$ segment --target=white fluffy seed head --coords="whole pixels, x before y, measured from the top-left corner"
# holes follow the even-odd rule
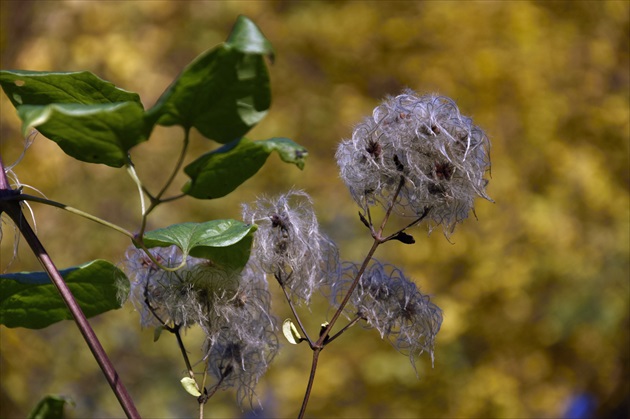
[[[383,265],[375,259],[362,275],[345,310],[349,318],[358,315],[379,332],[382,338],[388,339],[397,350],[409,355],[412,364],[415,368],[415,359],[424,352],[428,352],[433,360],[434,341],[442,323],[442,310],[429,300],[431,299],[419,290],[414,282],[405,277],[402,271],[390,265]],[[344,264],[343,275],[333,285],[331,299],[333,305],[338,306],[358,272],[358,266],[352,263]]]
[[[152,262],[143,250],[131,246],[126,253],[124,269],[131,281],[128,298],[140,314],[142,327],[156,327],[165,324],[176,324],[184,327],[207,323],[209,311],[217,298],[234,295],[239,287],[241,275],[238,271],[227,271],[214,265],[206,259],[187,257],[185,266],[175,271],[165,271]],[[181,251],[175,246],[150,249],[151,254],[161,265],[173,267],[181,264],[182,258]]]
[[[283,285],[291,297],[298,302],[309,303],[313,292],[323,286],[336,271],[337,267],[338,253],[335,245],[320,232],[310,197],[305,192],[294,190],[275,198],[260,198],[251,206],[243,205],[243,218],[245,222],[258,224],[250,261],[264,271],[276,277]]]
[[[279,349],[278,339],[274,331],[267,328],[261,328],[253,327],[252,331],[244,338],[238,334],[234,328],[225,327],[206,337],[203,350],[208,363],[208,371],[216,378],[218,387],[224,389],[235,386],[237,391],[236,397],[241,406],[246,401],[252,406],[255,395],[255,387],[260,378],[266,371]]]
[[[388,99],[374,109],[373,114],[355,127],[352,138],[341,142],[336,154],[341,177],[348,187],[354,199],[364,210],[374,204],[389,205],[392,196],[402,178],[404,183],[395,203],[396,212],[416,217],[429,209],[428,218],[432,225],[442,225],[447,236],[453,231],[455,224],[464,220],[473,209],[474,197],[479,196],[490,200],[484,189],[488,182],[484,177],[490,168],[489,141],[483,130],[473,124],[471,119],[460,114],[458,107],[450,98],[434,95],[420,96],[408,89],[401,95]]]

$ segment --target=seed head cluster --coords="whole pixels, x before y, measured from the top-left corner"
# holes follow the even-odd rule
[[[217,380],[217,385],[221,388],[237,387],[237,400],[241,405],[247,400],[251,406],[255,395],[254,388],[260,378],[266,371],[270,363],[278,351],[279,347],[276,331],[276,320],[269,314],[270,296],[265,287],[261,287],[261,277],[248,267],[242,278],[238,291],[231,296],[226,294],[216,300],[209,324],[213,329],[206,333],[207,337],[204,346],[204,352],[208,361],[208,370]]]
[[[387,207],[403,181],[400,192],[396,196],[395,207],[398,213],[418,216],[428,210],[430,225],[442,225],[447,236],[452,232],[456,224],[467,218],[476,195],[490,200],[485,190],[488,181],[483,177],[490,168],[489,141],[483,130],[473,124],[471,118],[461,115],[457,106],[450,98],[434,95],[420,96],[408,89],[401,95],[388,99],[374,109],[373,114],[355,127],[352,138],[344,141],[339,145],[336,155],[341,177],[348,187],[354,199],[365,210],[378,203]]]
[[[271,304],[265,276],[248,266],[239,271],[228,271],[216,267],[210,260],[188,257],[184,267],[173,272],[162,270],[141,250],[132,248],[127,251],[125,267],[131,282],[128,298],[140,314],[142,327],[170,326],[187,327],[198,324],[206,335],[203,348],[209,371],[216,377],[218,388],[236,387],[239,404],[249,399],[250,405],[254,395],[254,387],[260,377],[266,370],[278,350],[277,329],[276,322],[269,312]],[[177,246],[150,249],[154,258],[161,264],[167,266],[180,266],[182,256]]]
[[[183,256],[176,246],[150,250],[151,257],[135,247],[127,251],[125,267],[132,284],[126,296],[140,313],[143,327],[163,327],[172,331],[198,324],[205,334],[203,349],[207,372],[215,378],[214,390],[236,387],[238,403],[252,402],[255,395],[254,388],[278,351],[277,324],[271,313],[267,277],[274,276],[291,302],[309,305],[315,290],[330,290],[331,306],[343,309],[349,318],[364,320],[368,327],[374,328],[398,350],[409,355],[412,365],[423,352],[428,352],[433,360],[434,341],[442,323],[442,311],[398,269],[372,259],[365,271],[354,263],[340,264],[337,248],[320,230],[310,197],[303,191],[293,190],[274,198],[262,197],[252,204],[243,206],[243,221],[258,225],[248,264],[242,269],[221,268],[210,260],[188,257],[184,266],[172,272],[157,266],[181,266]],[[483,177],[490,170],[489,141],[485,133],[467,117],[462,115],[452,99],[435,95],[420,96],[409,90],[376,106],[372,115],[356,126],[351,139],[341,142],[336,154],[341,177],[364,213],[377,204],[401,214],[428,220],[429,229],[441,224],[447,237],[458,223],[468,217],[477,196],[490,200],[485,191],[487,180]],[[372,218],[361,216],[365,224]]]
[[[442,310],[431,302],[429,296],[421,293],[414,282],[405,277],[400,270],[373,260],[372,264],[362,275],[345,310],[349,317],[358,316],[366,320],[368,325],[377,329],[382,338],[387,338],[397,350],[408,354],[415,369],[415,359],[425,351],[429,353],[433,362],[433,353],[434,341],[442,322]],[[350,284],[358,274],[359,268],[355,263],[344,264],[344,275],[333,285],[332,304],[338,305],[347,292]]]
[[[245,222],[258,224],[251,258],[253,263],[265,272],[274,275],[293,300],[309,304],[313,292],[336,275],[338,264],[338,253],[335,245],[319,231],[319,227],[310,197],[304,191],[291,191],[276,198],[260,198],[251,206],[243,205],[243,218]]]
[[[205,314],[196,295],[199,291],[194,284],[202,281],[203,277],[218,276],[218,272],[210,267],[204,270],[203,261],[195,258],[188,258],[185,267],[177,271],[171,272],[160,269],[142,250],[132,247],[127,250],[124,268],[131,281],[128,297],[136,310],[140,313],[142,327],[156,327],[166,324],[176,324],[185,327],[203,323],[205,319]],[[167,266],[178,266],[182,260],[181,252],[174,246],[169,247],[150,249],[152,256],[161,264]]]

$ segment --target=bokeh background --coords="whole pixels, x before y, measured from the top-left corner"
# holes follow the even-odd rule
[[[418,361],[418,379],[407,358],[380,339],[377,332],[356,327],[323,352],[308,415],[312,417],[460,418],[626,417],[628,411],[629,343],[629,150],[630,130],[629,5],[628,1],[518,2],[466,2],[130,1],[1,1],[0,41],[2,69],[89,70],[123,88],[138,92],[148,109],[188,61],[225,39],[237,15],[245,14],[256,22],[275,47],[278,59],[270,68],[274,103],[267,118],[248,135],[253,140],[286,135],[308,148],[310,155],[304,172],[272,156],[257,176],[227,198],[207,202],[184,200],[162,206],[151,219],[151,229],[179,222],[240,216],[240,203],[297,186],[312,194],[322,227],[339,245],[343,259],[358,260],[372,244],[356,215],[357,209],[337,175],[334,154],[337,143],[386,96],[408,87],[422,93],[440,93],[454,98],[462,111],[487,131],[492,143],[492,178],[488,191],[497,203],[477,202],[477,216],[460,225],[449,243],[440,233],[416,229],[416,245],[391,244],[380,249],[379,259],[400,266],[444,311],[444,323],[437,340],[435,367],[425,355]],[[63,394],[75,399],[76,407],[67,411],[71,417],[119,417],[123,414],[73,323],[65,322],[40,331],[0,328],[0,418],[24,417],[44,394]],[[137,314],[128,306],[91,320],[144,417],[195,417],[197,402],[179,387],[184,367],[173,337],[164,335],[154,344],[151,330],[140,330]],[[123,170],[81,163],[65,156],[55,144],[39,136],[14,170],[23,184],[34,186],[49,198],[89,211],[134,231],[141,217],[135,188]],[[119,263],[129,242],[122,236],[58,210],[34,204],[38,234],[60,268],[100,257]],[[296,417],[312,357],[307,347],[286,345],[256,389],[264,409],[257,417]],[[179,149],[182,133],[179,128],[158,128],[150,141],[132,150],[141,177],[154,191],[170,170],[171,158]],[[24,149],[14,109],[3,95],[0,101],[0,152],[6,165],[16,161]],[[14,261],[12,228],[4,223],[0,266],[11,271],[40,270],[23,243]],[[206,407],[207,417],[253,417],[236,405],[234,391],[218,393]],[[330,315],[323,298],[304,316],[313,331]],[[197,330],[185,335],[191,358],[199,359],[201,341]],[[290,315],[274,284],[274,311],[280,320]],[[196,135],[192,152],[208,151],[217,145]]]

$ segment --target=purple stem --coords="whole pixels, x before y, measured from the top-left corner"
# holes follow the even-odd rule
[[[92,353],[99,365],[128,418],[141,418],[131,398],[119,377],[113,365],[107,356],[103,348],[81,309],[50,257],[22,213],[19,200],[10,199],[21,192],[11,188],[5,173],[2,161],[0,156],[0,214],[5,211],[20,230],[22,234],[42,266],[47,273],[71,312],[79,329]]]

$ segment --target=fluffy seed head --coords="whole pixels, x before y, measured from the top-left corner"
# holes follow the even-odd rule
[[[415,369],[415,359],[424,352],[429,352],[433,361],[433,349],[435,338],[440,328],[442,321],[442,312],[435,304],[431,303],[428,296],[420,292],[415,283],[405,277],[401,271],[391,266],[384,265],[374,260],[372,265],[366,269],[353,293],[349,305],[345,308],[349,316],[359,315],[366,321],[368,325],[378,330],[382,338],[387,338],[397,350],[408,354]],[[333,286],[333,292],[332,296],[333,304],[337,305],[346,293],[348,288],[358,273],[358,266],[354,264],[346,264],[344,268],[344,275]]]
[[[131,247],[127,253],[125,268],[132,281],[129,298],[141,315],[141,325],[151,327],[173,324],[186,327],[198,324],[205,333],[204,358],[208,360],[209,371],[218,379],[217,386],[223,388],[236,387],[238,401],[253,400],[255,385],[277,352],[279,347],[276,332],[276,322],[270,313],[270,299],[264,274],[248,265],[241,271],[227,271],[219,269],[206,259],[188,258],[185,266],[174,272],[163,271],[141,250]],[[164,266],[178,266],[182,259],[181,252],[174,247],[150,249],[152,256]]]
[[[450,98],[434,95],[419,96],[410,89],[400,95],[388,99],[374,109],[373,115],[356,126],[351,139],[343,141],[339,146],[336,155],[341,177],[348,187],[354,199],[364,210],[377,203],[387,206],[402,179],[404,183],[395,203],[396,212],[413,216],[423,214],[426,208],[430,209],[428,217],[432,225],[442,225],[447,236],[452,232],[456,224],[464,220],[473,208],[474,197],[479,196],[489,200],[485,190],[488,181],[483,177],[490,168],[489,141],[485,133],[468,117],[461,115],[457,106]]]
[[[205,348],[209,371],[217,380],[217,385],[221,390],[236,386],[237,392],[237,399],[240,405],[247,400],[251,407],[255,394],[255,387],[260,378],[266,371],[279,346],[275,334],[268,334],[256,342],[245,342],[238,339],[229,329],[224,332],[220,334],[213,340],[207,339]]]
[[[126,253],[124,269],[131,281],[128,298],[141,316],[141,326],[146,327],[156,327],[165,324],[175,324],[187,327],[197,324],[203,324],[207,321],[209,310],[217,296],[233,295],[238,286],[240,279],[239,273],[219,269],[206,259],[188,257],[185,267],[173,272],[162,270],[140,249],[132,247]],[[151,254],[161,264],[167,266],[178,266],[182,260],[182,254],[176,246],[150,249]]]
[[[207,335],[211,337],[224,330],[229,329],[240,341],[249,342],[256,341],[267,332],[272,332],[276,330],[276,320],[271,314],[271,300],[264,274],[248,265],[242,272],[238,288],[233,292],[228,292],[221,294],[216,294],[212,302],[212,306],[207,315],[207,320],[202,326]]]
[[[251,206],[243,206],[243,218],[245,222],[256,223],[259,227],[256,233],[252,253],[251,260],[265,272],[274,275],[289,293],[291,297],[308,304],[314,291],[323,285],[337,270],[338,255],[335,245],[320,232],[310,197],[304,191],[291,191],[276,198],[260,198]]]

